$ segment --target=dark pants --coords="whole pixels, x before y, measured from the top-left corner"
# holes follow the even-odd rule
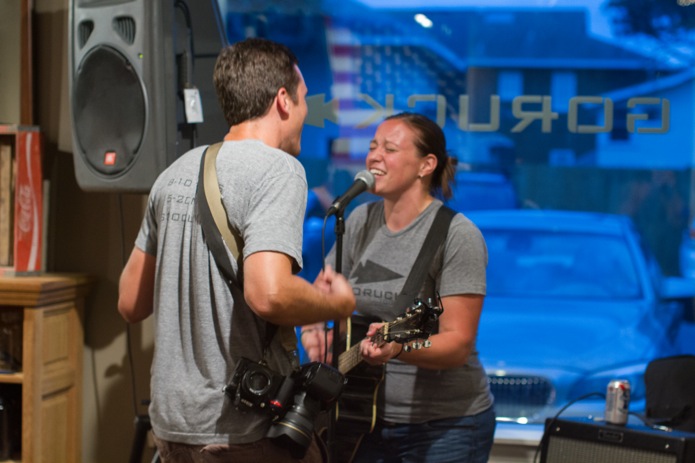
[[[365,463],[451,463],[455,462],[478,463],[487,463],[492,448],[496,423],[493,407],[477,415],[432,421],[420,424],[391,424],[379,423],[373,432],[364,436],[358,448],[354,462]]]
[[[162,463],[226,463],[231,462],[240,463],[321,463],[325,460],[315,436],[307,451],[303,459],[292,458],[288,450],[277,445],[269,439],[263,439],[253,443],[230,445],[222,444],[200,445],[191,445],[161,440],[154,435],[155,441]]]

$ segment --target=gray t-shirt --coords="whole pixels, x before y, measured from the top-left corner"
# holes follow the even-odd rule
[[[393,233],[385,226],[382,201],[376,204],[377,219],[373,223],[378,227],[371,240],[365,247],[362,240],[369,239],[365,229],[367,222],[367,204],[356,208],[347,219],[343,248],[343,273],[348,276],[356,297],[358,312],[386,321],[392,321],[408,307],[394,307],[395,301],[402,289],[438,210],[442,203],[437,199],[403,230]],[[432,370],[417,367],[398,360],[388,362],[385,369],[385,377],[380,389],[379,416],[388,421],[400,423],[418,423],[439,419],[473,415],[488,409],[493,402],[485,372],[475,349],[464,366],[445,370]],[[461,294],[486,294],[486,281],[487,249],[480,230],[462,214],[456,214],[452,220],[444,247],[437,252],[428,271],[421,296],[425,301],[429,296],[435,301],[436,290],[442,297]],[[328,261],[333,264],[335,257],[335,246],[329,254]],[[355,255],[360,249],[364,249],[361,256]]]
[[[264,413],[238,412],[222,391],[230,379],[238,358],[245,356],[255,361],[261,359],[266,325],[252,313],[243,298],[234,298],[204,241],[202,230],[196,215],[195,196],[203,147],[198,147],[183,155],[159,176],[150,192],[147,211],[135,244],[145,252],[157,257],[154,307],[155,329],[155,348],[151,374],[151,403],[149,411],[154,433],[162,439],[189,444],[249,443],[264,437],[270,418]],[[271,148],[256,140],[224,142],[216,161],[218,177],[228,218],[244,238],[243,256],[260,251],[274,251],[286,254],[301,268],[302,225],[307,193],[305,171],[297,159],[280,150]],[[276,335],[272,344],[271,368],[284,376],[291,371],[291,364]],[[236,272],[236,263],[229,253]]]

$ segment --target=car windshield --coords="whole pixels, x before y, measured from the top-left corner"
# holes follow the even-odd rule
[[[625,242],[612,236],[566,232],[559,233],[555,232],[522,230],[488,230],[482,229],[488,247],[489,259],[487,274],[487,295],[500,297],[585,298],[635,299],[641,296],[640,286],[633,259]]]

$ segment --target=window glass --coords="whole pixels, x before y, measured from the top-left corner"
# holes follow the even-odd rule
[[[694,215],[693,168],[695,161],[695,122],[692,109],[695,87],[693,32],[695,8],[685,1],[581,0],[547,1],[525,0],[402,0],[280,1],[219,0],[229,43],[251,36],[266,37],[286,44],[296,53],[309,89],[309,114],[302,139],[301,161],[305,166],[310,187],[334,197],[343,193],[363,167],[368,145],[377,125],[385,116],[402,111],[418,111],[442,125],[451,155],[458,159],[460,171],[501,175],[506,180],[500,189],[514,188],[515,206],[620,213],[633,219],[666,275],[679,275],[679,246],[687,225]],[[465,207],[495,208],[498,200],[479,205],[460,200],[467,190],[467,184],[457,185],[453,205],[465,212]],[[375,198],[364,193],[350,203],[345,214],[361,203]]]
[[[579,298],[584,299],[631,299],[640,297],[641,293],[637,270],[625,242],[616,237],[595,234],[557,233],[522,230],[483,230],[489,253],[489,261],[487,277],[488,296],[497,297]]]
[[[458,160],[457,183],[447,204],[477,221],[488,246],[487,293],[476,342],[481,362],[488,370],[498,416],[495,445],[514,444],[498,454],[524,462],[531,453],[519,441],[519,430],[506,426],[519,416],[541,425],[525,437],[540,439],[544,419],[556,416],[559,409],[569,416],[603,416],[606,400],[599,398],[611,378],[628,378],[633,388],[631,409],[644,414],[642,370],[651,359],[693,351],[693,337],[676,306],[657,300],[662,277],[680,275],[681,269],[695,269],[695,257],[687,226],[695,216],[695,111],[695,4],[682,0],[219,0],[229,43],[255,36],[283,42],[295,52],[307,84],[309,112],[303,131],[301,156],[310,188],[308,217],[305,223],[302,276],[312,281],[321,268],[323,252],[335,241],[333,221],[324,228],[322,205],[349,189],[356,173],[364,169],[369,143],[380,121],[392,114],[409,110],[427,115],[444,129],[450,154]],[[590,211],[628,216],[641,236],[640,244],[606,220],[570,229],[562,213],[554,223],[533,214],[515,215],[526,208],[548,211]],[[376,198],[365,192],[349,203],[346,216],[358,205]],[[488,214],[484,209],[512,209],[511,213]]]

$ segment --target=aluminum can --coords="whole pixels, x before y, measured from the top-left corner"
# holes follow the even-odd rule
[[[631,389],[629,381],[625,380],[611,380],[607,387],[605,410],[605,422],[616,425],[623,425],[627,424]]]

